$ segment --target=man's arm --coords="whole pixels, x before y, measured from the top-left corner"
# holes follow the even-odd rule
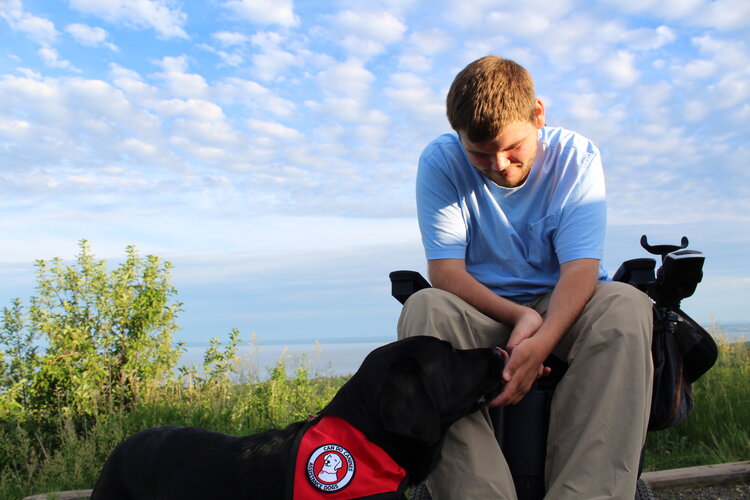
[[[546,359],[559,341],[577,319],[585,306],[593,295],[598,279],[599,259],[578,259],[561,264],[560,277],[552,293],[544,321],[535,333],[530,337],[523,337],[513,332],[507,346],[511,354],[503,374],[506,384],[502,392],[490,405],[494,406],[518,403],[530,389],[535,380],[539,377],[539,367]]]
[[[517,304],[494,293],[468,273],[463,259],[440,259],[428,261],[428,271],[431,283],[435,287],[449,292],[461,298],[478,309],[482,313],[502,323],[513,326],[518,339],[525,338],[534,334],[542,324],[542,317],[534,310]]]

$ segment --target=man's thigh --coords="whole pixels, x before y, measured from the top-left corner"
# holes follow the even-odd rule
[[[605,282],[597,285],[594,294],[570,329],[566,333],[553,350],[553,354],[560,359],[569,363],[573,360],[591,333],[606,330],[613,332],[630,332],[634,335],[646,335],[649,346],[651,331],[649,327],[645,333],[640,326],[644,317],[650,322],[651,314],[651,301],[644,293],[631,285],[619,282]],[[537,310],[544,318],[547,311],[551,294],[548,294],[527,305]]]
[[[463,300],[448,292],[434,288],[422,289],[410,297],[405,304],[398,322],[398,337],[403,338],[419,335],[427,335],[451,342],[455,348],[462,349],[485,347],[506,346],[512,328],[485,315]]]

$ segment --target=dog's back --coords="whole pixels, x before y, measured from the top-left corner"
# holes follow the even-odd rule
[[[117,446],[106,462],[94,488],[91,500],[131,500],[151,498],[254,498],[250,492],[266,492],[265,498],[282,498],[285,486],[282,471],[286,469],[293,437],[304,423],[297,422],[282,430],[271,430],[245,437],[238,437],[191,427],[165,426],[145,430],[133,435]]]

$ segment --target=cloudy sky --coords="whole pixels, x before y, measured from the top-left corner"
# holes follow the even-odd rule
[[[197,343],[239,327],[246,338],[255,331],[261,340],[295,339],[392,338],[399,307],[389,295],[387,272],[400,268],[425,269],[412,200],[417,157],[427,142],[450,129],[444,116],[444,95],[454,75],[471,60],[490,53],[516,59],[532,72],[550,124],[568,127],[592,138],[602,149],[609,195],[609,228],[605,264],[612,273],[623,259],[646,256],[637,243],[642,233],[659,243],[677,242],[682,234],[707,255],[704,282],[683,307],[699,321],[750,322],[750,3],[745,0],[462,1],[376,0],[357,1],[225,0],[190,1],[154,0],[0,0],[0,306],[33,293],[33,259],[73,258],[79,239],[88,238],[96,255],[117,263],[128,244],[173,261],[175,284],[184,303],[180,338]]]

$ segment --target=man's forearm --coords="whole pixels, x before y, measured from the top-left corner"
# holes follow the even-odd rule
[[[575,322],[593,294],[598,280],[599,261],[595,259],[580,259],[564,263],[561,267],[560,278],[552,293],[543,325],[538,331],[536,335],[548,347],[549,353]]]
[[[460,259],[441,259],[428,261],[428,268],[430,280],[434,287],[447,291],[461,298],[488,316],[502,323],[514,325],[526,308],[499,296],[478,281],[466,271],[464,261]]]

